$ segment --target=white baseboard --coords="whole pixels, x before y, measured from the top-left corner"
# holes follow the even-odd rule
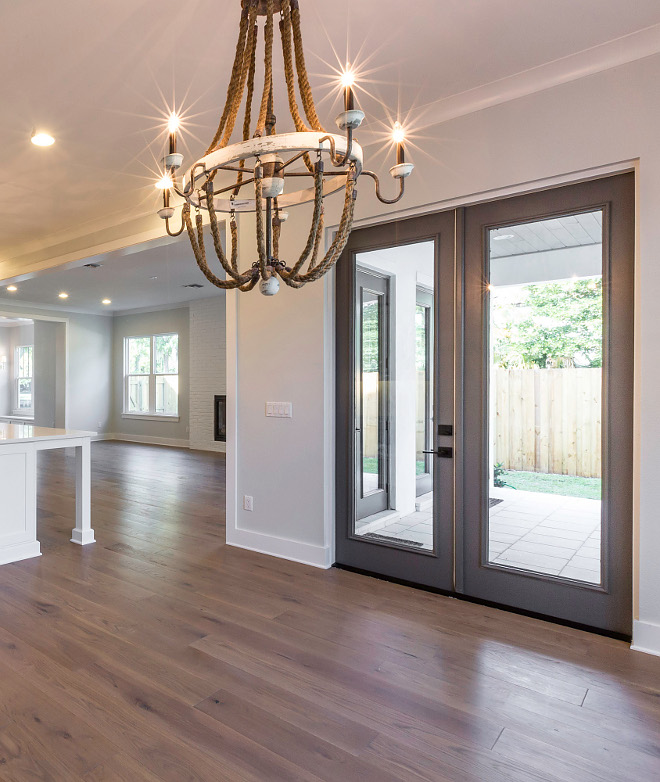
[[[227,527],[227,545],[228,545],[320,568],[327,569],[333,565],[331,547],[325,547],[277,537],[256,532]]]
[[[104,439],[144,444],[148,444],[175,447],[189,449],[189,440],[148,436],[118,433],[104,435]]]
[[[653,655],[660,656],[660,625],[652,623],[635,620],[633,624],[633,640],[631,645],[631,649],[637,651]]]
[[[191,450],[195,450],[220,453],[226,453],[226,442],[201,442],[192,440],[188,442]]]
[[[32,558],[41,556],[40,549],[40,544],[37,540],[26,543],[21,543],[3,547],[0,553],[0,565],[7,564]]]

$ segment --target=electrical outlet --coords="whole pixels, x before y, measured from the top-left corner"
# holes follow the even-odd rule
[[[248,495],[244,495],[243,502],[243,506],[244,510],[249,511],[253,511],[253,497]]]

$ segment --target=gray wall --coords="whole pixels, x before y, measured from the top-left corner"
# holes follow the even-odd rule
[[[35,320],[34,327],[34,417],[36,425],[50,427],[64,427],[65,422],[64,413],[64,381],[66,370],[65,331],[66,327],[64,323]]]
[[[112,319],[108,317],[89,315],[70,315],[69,320],[69,366],[68,370],[69,386],[69,397],[67,401],[68,423],[69,428],[96,431],[102,433],[110,431],[112,395],[111,373],[112,363]]]
[[[6,361],[4,369],[0,368],[0,415],[7,415],[10,413],[11,399],[11,370],[12,366],[10,332],[9,328],[2,327],[0,330],[0,357],[6,357]]]
[[[174,309],[119,316],[113,318],[113,402],[112,433],[141,438],[154,438],[174,444],[188,445],[189,423],[189,311],[187,306]],[[154,334],[178,332],[179,338],[179,422],[166,420],[148,421],[123,417],[123,346],[124,338],[130,336],[149,336]]]

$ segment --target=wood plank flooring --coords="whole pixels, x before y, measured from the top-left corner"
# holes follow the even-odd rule
[[[309,781],[366,782],[643,782],[660,779],[660,659],[633,652],[621,642],[335,570],[323,571],[224,546],[224,458],[218,455],[108,442],[93,444],[93,522],[98,543],[82,549],[68,542],[74,518],[74,460],[61,451],[40,454],[39,528],[43,557],[0,567],[0,780],[55,780],[59,782]]]

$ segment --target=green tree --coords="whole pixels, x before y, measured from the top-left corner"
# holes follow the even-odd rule
[[[366,373],[379,371],[379,342],[380,320],[380,310],[378,300],[363,302],[362,315],[362,371]]]
[[[551,367],[602,367],[602,283],[601,279],[582,279],[567,282],[549,283],[525,286],[519,301],[515,303],[493,300],[494,321],[499,324],[493,328],[495,363],[505,368],[538,366],[542,368]]]

